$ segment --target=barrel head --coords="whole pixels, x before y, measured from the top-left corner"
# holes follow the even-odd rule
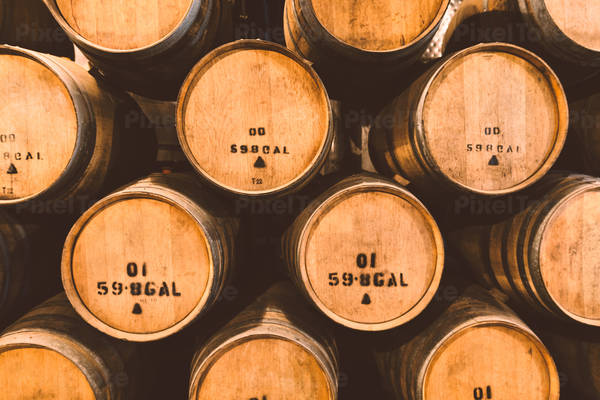
[[[442,238],[437,226],[424,206],[408,192],[392,184],[381,184],[359,185],[348,190],[338,192],[327,199],[312,216],[304,229],[299,254],[300,272],[305,290],[321,311],[340,324],[356,329],[368,331],[378,331],[397,327],[416,317],[429,303],[438,287],[442,273],[444,256]]]
[[[558,375],[555,365],[545,348],[537,338],[519,328],[501,324],[486,323],[464,327],[446,339],[433,354],[425,372],[422,399],[427,400],[444,398],[449,400],[470,399],[505,399],[525,398],[533,400],[558,400]]]
[[[108,201],[102,201],[87,212],[77,223],[71,232],[64,247],[62,271],[64,284],[70,301],[86,321],[103,332],[119,338],[136,341],[156,340],[175,332],[189,323],[202,311],[213,288],[214,271],[211,252],[205,230],[199,221],[178,204],[155,195],[138,194],[117,195]]]
[[[583,190],[579,190],[559,202],[548,215],[539,236],[539,272],[549,295],[557,307],[573,319],[589,325],[600,326],[600,263],[600,232],[598,228],[600,220],[600,190],[597,185],[588,186]]]
[[[0,203],[16,203],[32,198],[46,191],[62,176],[73,157],[78,136],[78,118],[72,95],[62,79],[49,65],[27,52],[14,49],[2,48],[0,52],[0,90],[3,94],[0,99]]]
[[[508,45],[489,44],[474,47],[459,53],[447,61],[431,80],[421,101],[422,112],[416,118],[422,118],[422,125],[417,136],[424,158],[435,172],[462,189],[482,194],[498,195],[517,191],[540,179],[552,166],[563,146],[567,131],[568,112],[565,95],[554,73],[535,55],[519,48]]]
[[[320,80],[311,67],[288,50],[278,45],[252,40],[244,40],[223,46],[209,54],[194,67],[180,93],[177,114],[177,125],[180,142],[184,151],[194,167],[204,178],[220,188],[238,194],[253,196],[279,193],[300,185],[315,174],[323,163],[332,143],[332,112],[327,94]]]
[[[49,400],[93,400],[97,399],[88,380],[83,372],[73,361],[53,350],[39,347],[33,346],[29,347],[19,347],[0,351],[0,384],[2,388],[2,398],[6,400],[34,399]]]
[[[291,340],[273,337],[252,337],[245,341],[234,342],[211,358],[208,369],[204,372],[194,390],[190,395],[190,400],[235,399],[280,399],[333,400],[332,389],[329,385],[327,375],[313,354]],[[241,366],[244,372],[239,374]]]
[[[578,0],[573,0],[568,2],[561,0],[544,0],[545,6],[554,23],[565,36],[584,48],[594,51],[600,51],[600,27],[597,22],[600,17],[600,3],[594,1]]]
[[[381,1],[366,1],[344,0],[333,1],[325,0],[315,0],[303,1],[299,3],[310,3],[319,22],[327,32],[346,45],[367,51],[382,52],[396,50],[407,47],[429,33],[437,24],[448,6],[448,0],[404,1],[387,0]]]
[[[65,21],[77,34],[98,47],[113,50],[129,51],[147,47],[163,40],[177,29],[188,13],[195,0],[159,0],[155,1],[137,0],[123,2],[119,0],[53,0],[56,4]]]

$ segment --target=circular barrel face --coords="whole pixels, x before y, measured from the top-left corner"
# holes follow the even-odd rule
[[[556,25],[565,35],[576,43],[591,50],[600,51],[600,27],[597,22],[600,18],[600,3],[596,1],[580,0],[574,0],[567,2],[560,0],[544,0],[545,6],[553,21]]]
[[[448,339],[434,354],[425,373],[423,393],[423,400],[504,399],[557,400],[559,396],[553,395],[558,379],[557,372],[553,362],[541,344],[531,336],[513,327],[497,325],[479,325],[463,329]]]
[[[75,293],[71,293],[66,284],[67,293],[76,310],[91,324],[102,331],[111,335],[139,341],[150,340],[166,336],[189,322],[201,309],[204,297],[211,288],[213,273],[211,255],[204,231],[192,216],[175,204],[159,199],[134,197],[119,199],[91,210],[76,225],[75,239],[71,249],[65,249],[68,259],[63,258],[63,281],[71,281]]]
[[[65,85],[55,73],[42,63],[24,55],[8,54],[0,54],[0,91],[5,94],[0,97],[0,202],[15,202],[33,197],[45,191],[63,174],[73,155],[78,134],[78,120],[73,101]]]
[[[237,42],[218,49],[206,57],[193,69],[180,94],[178,109],[178,128],[180,141],[186,154],[198,172],[217,186],[239,194],[256,195],[273,193],[290,187],[314,173],[322,163],[331,144],[332,136],[330,130],[331,110],[326,92],[313,70],[288,51],[277,45]]]
[[[599,228],[600,224],[600,189],[596,188],[578,193],[562,202],[552,213],[542,233],[539,251],[539,267],[544,284],[556,305],[576,320],[593,325],[600,326],[600,234]]]
[[[337,322],[352,328],[363,330],[383,330],[398,326],[413,318],[425,308],[437,290],[443,267],[443,246],[441,236],[435,223],[423,206],[411,197],[390,193],[384,190],[371,190],[343,194],[329,199],[308,225],[301,261],[303,278],[309,294],[320,309]]]
[[[17,348],[6,351],[0,352],[0,384],[2,388],[2,398],[6,400],[40,399],[70,400],[74,399],[83,400],[95,400],[96,397],[85,375],[73,362],[57,352],[44,348],[32,347],[28,348]]]
[[[507,52],[490,49],[469,52],[456,56],[443,67],[430,84],[423,106],[423,144],[425,155],[440,173],[456,185],[471,191],[488,194],[500,194],[515,191],[528,185],[540,178],[552,165],[562,148],[566,132],[566,121],[561,113],[567,113],[566,100],[563,93],[555,85],[561,86],[549,70],[544,72],[526,58]]]
[[[165,38],[177,28],[188,13],[194,0],[130,0],[126,1],[116,0],[54,0],[67,24],[82,37],[97,46],[115,50],[132,50],[149,46],[158,42]]]
[[[298,344],[283,339],[266,337],[253,339],[240,343],[236,343],[226,350],[210,363],[209,369],[204,374],[193,399],[198,400],[229,399],[266,399],[329,400],[335,398],[331,393],[326,373],[312,354]],[[244,373],[240,374],[238,369],[245,366]]]
[[[316,17],[324,28],[333,36],[339,40],[351,46],[368,51],[387,51],[396,50],[409,45],[429,32],[442,16],[448,4],[448,0],[405,1],[389,0],[366,1],[344,0],[331,1],[327,0],[311,0]]]

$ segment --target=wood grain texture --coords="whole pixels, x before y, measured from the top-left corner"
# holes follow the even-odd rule
[[[436,291],[442,274],[444,258],[443,243],[438,227],[426,208],[408,191],[392,182],[368,175],[357,175],[348,178],[328,189],[306,208],[289,229],[283,240],[285,258],[291,275],[304,293],[322,312],[335,321],[350,328],[369,331],[385,330],[404,324],[418,315],[427,305]]]
[[[572,64],[578,64],[593,67],[600,65],[600,45],[599,30],[596,21],[600,13],[600,5],[593,1],[588,2],[581,0],[572,1],[554,0],[517,0],[521,12],[526,20],[541,36],[540,44],[557,57]]]
[[[379,1],[367,1],[343,0],[334,2],[325,0],[312,0],[305,3],[312,5],[315,15],[322,26],[318,28],[324,29],[340,41],[361,50],[372,51],[388,51],[397,49],[411,44],[429,30],[446,3],[442,0],[432,0],[415,2]],[[295,2],[302,7],[304,2]]]
[[[537,56],[521,48],[505,44],[483,44],[458,52],[435,66],[381,112],[371,132],[370,145],[372,157],[378,170],[390,176],[398,174],[426,191],[435,182],[448,190],[472,192],[485,195],[506,194],[520,190],[539,180],[551,167],[562,149],[566,136],[568,121],[567,100],[561,85],[553,71]]]
[[[130,363],[135,352],[133,345],[110,340],[85,324],[73,311],[63,293],[38,307],[11,326],[0,337],[0,382],[3,388],[3,398],[9,400],[33,399],[48,400],[126,400],[132,399],[135,392],[135,376]]]
[[[279,45],[251,40],[241,40],[221,47],[209,54],[194,67],[180,93],[177,114],[177,124],[179,139],[185,153],[199,174],[214,185],[236,194],[254,196],[278,194],[298,189],[317,173],[329,152],[333,138],[332,110],[326,91],[316,73],[302,60]]]
[[[70,0],[43,0],[58,23],[69,37],[106,79],[126,90],[154,98],[173,100],[186,75],[195,62],[218,43],[231,38],[231,16],[232,0],[158,0],[149,2],[141,0],[130,1]]]
[[[112,181],[127,178],[144,170],[153,159],[151,138],[142,136],[137,128],[125,120],[129,109],[127,96],[112,93],[102,86],[84,69],[70,60],[10,46],[0,46],[1,88],[8,95],[1,97],[0,148],[3,155],[0,165],[0,204],[7,205],[45,200],[63,200],[96,196]],[[127,159],[131,167],[126,171],[114,170],[122,159]],[[132,138],[137,139],[134,152],[128,152]]]
[[[501,289],[523,307],[569,321],[594,326],[600,326],[598,282],[598,235],[596,231],[599,215],[596,208],[600,199],[600,183],[597,178],[580,175],[570,175],[553,173],[541,181],[529,194],[532,204],[522,212],[507,220],[489,227],[474,227],[453,233],[450,238],[455,247],[472,261],[474,271],[485,280]]]
[[[545,400],[557,400],[559,396],[559,384],[558,373],[549,352],[533,332],[510,310],[480,288],[471,287],[442,314],[414,338],[390,351],[378,354],[380,371],[393,389],[396,399],[413,400],[452,399],[479,398],[522,398]]]
[[[225,399],[278,398],[330,400],[337,399],[337,364],[335,346],[332,339],[310,312],[305,309],[290,283],[281,283],[274,286],[236,317],[197,351],[192,362],[192,367],[189,400]],[[238,373],[240,365],[250,366],[242,375]]]
[[[316,0],[286,0],[284,27],[287,46],[306,58],[322,66],[327,65],[334,68],[346,66],[351,69],[361,66],[367,69],[386,69],[398,70],[399,65],[418,58],[418,53],[426,47],[450,4],[450,0],[434,0],[418,2],[372,1],[362,1],[346,0],[335,2]]]
[[[131,50],[146,47],[162,40],[174,31],[182,22],[193,2],[192,0],[161,0],[150,2],[143,0],[137,0],[125,2],[114,0],[56,0],[59,9],[66,22],[85,39],[101,47],[117,50]]]
[[[221,212],[218,207],[213,207],[197,182],[188,175],[154,175],[113,193],[96,204],[79,219],[71,231],[65,245],[62,264],[63,282],[68,295],[75,308],[88,322],[101,331],[119,338],[138,341],[157,340],[178,331],[205,312],[216,300],[228,276],[233,256],[233,241],[237,226],[237,221],[216,212]]]

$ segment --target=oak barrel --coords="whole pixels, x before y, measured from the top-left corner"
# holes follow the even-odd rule
[[[452,233],[449,237],[451,242],[466,258],[477,275],[489,286],[500,288],[518,304],[547,315],[592,326],[600,326],[600,289],[598,276],[600,247],[598,228],[600,221],[600,179],[582,175],[570,175],[562,173],[552,173],[541,181],[532,193],[527,194],[530,205],[522,212],[500,223],[485,227],[472,227]]]
[[[378,171],[390,176],[399,175],[424,191],[431,192],[434,187],[452,191],[463,191],[485,195],[497,195],[510,193],[523,189],[540,179],[552,166],[563,147],[568,127],[568,106],[564,91],[557,77],[547,64],[531,52],[511,44],[491,43],[474,46],[458,52],[437,64],[385,108],[377,118],[370,134],[370,154]]]
[[[337,351],[333,340],[327,331],[321,327],[310,311],[303,308],[302,301],[290,283],[278,283],[270,289],[197,350],[192,362],[189,400],[236,399],[267,399],[337,400],[338,376]],[[241,374],[239,366],[246,366]]]
[[[152,162],[155,150],[151,144],[155,139],[128,125],[127,116],[130,110],[127,98],[116,95],[104,89],[82,68],[70,60],[15,47],[0,46],[0,91],[5,94],[0,100],[0,205],[19,204],[36,201],[93,198],[117,175],[127,177],[143,171]],[[118,167],[118,163],[125,159],[130,166],[126,171]],[[135,151],[128,151],[135,145]]]
[[[240,40],[218,48],[202,59],[191,71],[180,92],[176,120],[180,144],[195,170],[207,181],[221,189],[238,195],[251,196],[280,195],[297,190],[315,176],[324,163],[332,145],[334,128],[331,104],[324,86],[315,72],[304,60],[278,44],[257,40]]]
[[[338,323],[357,330],[376,331],[390,329],[406,323],[421,313],[432,299],[439,285],[444,265],[444,247],[441,234],[435,221],[423,204],[411,193],[394,182],[371,175],[362,174],[347,178],[327,190],[316,199],[301,213],[288,230],[283,240],[283,252],[290,274],[302,292],[327,316]]]
[[[372,2],[347,0],[330,1],[324,0],[286,0],[284,22],[286,45],[302,56],[320,65],[329,65],[330,69],[339,68],[352,69],[356,68],[387,69],[393,70],[408,62],[414,62],[426,48],[437,29],[450,4],[450,0],[431,0],[416,2],[397,1],[389,0]]]
[[[102,199],[83,214],[70,231],[65,243],[62,260],[62,279],[68,297],[77,312],[90,324],[102,332],[117,338],[133,341],[148,341],[160,339],[179,331],[200,316],[215,303],[222,290],[231,271],[234,254],[234,241],[238,224],[197,182],[190,174],[156,174],[125,187]]]
[[[117,0],[44,0],[56,20],[75,44],[108,80],[126,90],[155,98],[173,99],[186,74],[198,59],[212,48],[222,35],[227,37],[226,30],[231,23],[229,17],[232,0],[160,0],[156,1],[136,0],[124,2]]]
[[[441,315],[424,330],[408,342],[401,344],[389,351],[377,354],[380,371],[389,387],[393,390],[394,398],[406,400],[422,400],[445,399],[451,400],[472,399],[502,399],[559,400],[559,378],[553,359],[541,341],[512,311],[479,288],[470,287]]]
[[[528,22],[538,33],[540,38],[539,42],[554,56],[560,57],[562,60],[586,66],[595,67],[600,66],[600,28],[596,22],[600,17],[600,6],[597,2],[584,0],[574,0],[567,2],[559,0],[510,0],[518,3],[521,13]]]
[[[84,323],[72,309],[63,293],[49,300],[33,310],[7,329],[0,337],[0,384],[2,388],[2,398],[6,400],[39,399],[72,400],[129,400],[134,398],[136,381],[131,363],[134,359],[135,350],[131,344],[110,340]]]

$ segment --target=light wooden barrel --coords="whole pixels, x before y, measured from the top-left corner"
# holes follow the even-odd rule
[[[433,187],[454,191],[464,191],[485,195],[499,195],[518,191],[539,180],[552,166],[563,147],[568,126],[568,109],[567,100],[559,80],[545,62],[529,51],[509,44],[493,43],[474,46],[459,52],[439,63],[384,109],[378,117],[370,134],[370,154],[378,171],[391,176],[400,175],[429,193]]]
[[[302,292],[327,316],[338,323],[357,330],[378,331],[390,329],[406,323],[421,313],[432,299],[439,285],[444,265],[444,245],[438,226],[424,205],[413,195],[401,186],[373,175],[355,175],[342,181],[325,191],[304,210],[288,230],[283,240],[283,252],[290,274]]]
[[[302,308],[302,301],[290,283],[281,283],[274,286],[228,324],[197,351],[192,362],[189,400],[236,399],[266,399],[337,400],[338,376],[337,354],[334,342],[326,330],[321,329],[308,310]],[[241,374],[239,368],[242,364],[247,366]]]
[[[333,135],[332,108],[323,84],[312,68],[303,60],[290,51],[277,44],[258,40],[241,40],[220,47],[207,55],[191,71],[180,92],[177,111],[177,126],[180,144],[194,168],[205,180],[224,190],[238,195],[251,196],[280,195],[299,189],[318,173],[332,147]]]
[[[6,400],[39,399],[72,400],[132,400],[135,390],[135,378],[129,364],[135,351],[130,344],[110,340],[84,323],[71,308],[64,294],[51,299],[33,310],[7,329],[0,337],[0,384],[2,388],[2,398]]]
[[[198,59],[209,51],[219,39],[220,31],[226,27],[232,0],[160,0],[156,1],[136,0],[124,2],[117,0],[44,0],[56,20],[71,39],[110,82],[127,90],[151,97],[173,99],[186,74]]]
[[[452,400],[475,399],[507,399],[526,398],[532,400],[559,400],[559,377],[553,360],[541,341],[513,312],[478,288],[471,287],[440,316],[413,339],[388,352],[377,354],[381,375],[393,390],[394,398],[406,400],[422,400],[445,399]]]
[[[94,78],[82,68],[69,60],[10,46],[0,46],[0,92],[5,93],[0,100],[0,205],[18,204],[30,201],[64,199],[97,195],[112,177],[122,174],[128,176],[142,170],[152,161],[152,149],[146,144],[151,140],[136,134],[135,127],[126,126],[125,98],[117,97],[100,87]],[[118,161],[125,158],[132,166],[126,171],[116,168]],[[136,151],[128,153],[128,143],[132,138],[137,141],[135,145]]]
[[[587,399],[596,399],[600,398],[600,340],[596,331],[587,332],[574,334],[572,330],[566,330],[559,334],[555,333],[545,334],[543,338],[556,361],[559,370],[566,375],[569,386],[586,397],[581,397]]]
[[[581,175],[552,174],[539,183],[538,194],[528,195],[532,203],[526,210],[503,222],[489,227],[474,227],[453,233],[450,237],[452,243],[471,263],[474,270],[488,285],[500,288],[520,305],[560,318],[594,326],[600,326],[600,289],[598,276],[600,247],[598,239],[598,226],[600,222],[600,179]]]
[[[96,203],[75,223],[66,240],[62,260],[62,279],[67,294],[76,311],[91,325],[105,333],[118,338],[133,341],[149,341],[163,338],[182,329],[201,315],[215,303],[224,286],[232,268],[237,221],[227,215],[191,176],[178,174],[166,175],[156,174],[120,189]]]
[[[511,0],[517,2],[522,14],[532,27],[536,29],[540,36],[540,44],[547,48],[550,53],[572,63],[596,67],[600,65],[600,28],[597,23],[600,16],[600,4],[594,1],[574,0],[567,2],[559,0]]]
[[[372,2],[359,2],[351,0],[328,1],[324,0],[287,0],[285,6],[284,29],[287,46],[306,58],[320,65],[334,65],[351,69],[361,66],[363,67],[397,69],[399,65],[417,59],[430,42],[450,4],[450,0],[430,0],[417,2],[388,0]]]

